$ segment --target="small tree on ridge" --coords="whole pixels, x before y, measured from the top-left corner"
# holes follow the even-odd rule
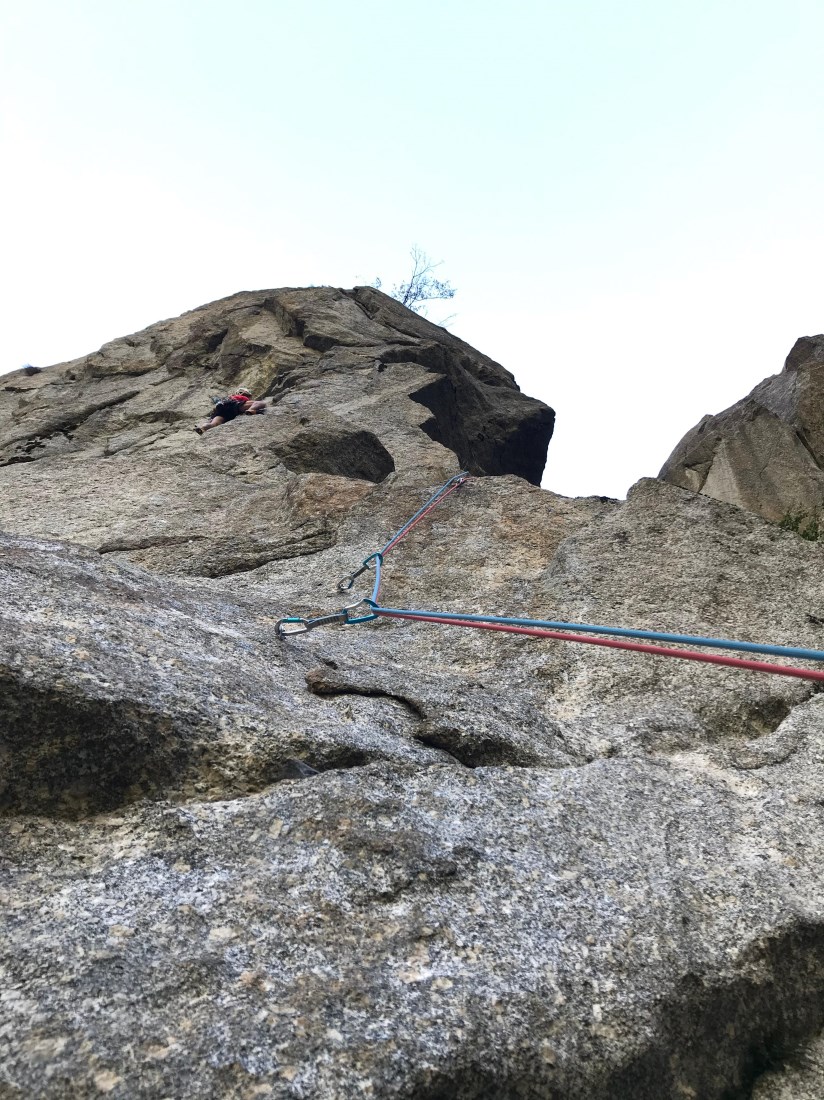
[[[411,248],[412,270],[408,280],[393,286],[389,295],[411,310],[426,315],[426,303],[436,300],[448,300],[454,297],[456,290],[448,281],[435,278],[434,271],[441,266],[441,262],[435,263],[419,246],[415,245]],[[378,277],[373,284],[377,290],[383,285]]]

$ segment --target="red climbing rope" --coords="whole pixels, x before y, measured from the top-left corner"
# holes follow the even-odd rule
[[[385,555],[395,546],[431,511],[436,507],[449,495],[460,487],[468,478],[468,474],[462,473],[453,479],[424,505],[390,540],[379,553]]]
[[[615,640],[615,636],[637,638],[749,652],[758,652],[780,657],[824,661],[824,651],[802,647],[782,646],[745,641],[581,623],[496,616],[382,607],[379,603],[383,558],[433,509],[467,480],[469,476],[465,471],[447,480],[390,539],[383,548],[367,557],[359,568],[338,583],[338,592],[349,592],[358,577],[370,569],[374,570],[373,594],[331,614],[309,619],[291,616],[278,620],[277,629],[281,637],[306,631],[331,622],[358,624],[381,617],[476,628],[658,655],[824,682],[824,672],[777,664],[637,642]],[[611,637],[592,637],[593,633]]]
[[[470,621],[402,611],[388,611],[375,607],[376,616],[492,630],[619,649],[735,667],[765,673],[778,674],[802,679],[824,681],[824,671],[802,669],[789,666],[735,658],[686,650],[579,635],[529,627]]]

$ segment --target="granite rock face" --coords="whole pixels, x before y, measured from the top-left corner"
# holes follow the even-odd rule
[[[537,485],[540,480],[555,417],[550,408],[520,393],[509,372],[447,332],[417,316],[373,288],[316,288],[239,294],[104,346],[98,353],[33,374],[21,371],[5,377],[0,386],[0,524],[9,532],[70,539],[163,571],[218,576],[256,567],[265,562],[312,553],[335,542],[337,516],[396,469],[401,480],[440,482],[463,467],[477,474],[516,474]],[[244,384],[269,403],[266,416],[239,419],[198,440],[190,428],[209,411],[210,400]],[[316,474],[347,479],[330,489]],[[19,508],[23,498],[34,499],[33,507]]]
[[[746,398],[716,416],[706,416],[679,443],[658,475],[674,484],[747,509],[775,522],[792,515],[808,521],[819,517],[824,506],[824,336],[799,338],[791,351],[780,374],[762,381]]]
[[[343,602],[334,586],[393,533],[459,463],[455,448],[476,436],[474,412],[420,410],[418,363],[394,381],[397,404],[372,399],[383,372],[342,368],[297,382],[265,416],[234,423],[205,437],[170,432],[127,452],[131,473],[97,496],[88,488],[117,458],[99,451],[108,437],[0,470],[31,502],[54,481],[72,496],[63,533],[47,508],[12,508],[0,546],[0,1098],[324,1098],[644,1100],[781,1097],[812,1057],[776,1069],[793,1048],[813,1050],[824,1021],[824,698],[810,682],[580,645],[390,620],[324,628],[280,641],[274,627],[281,615],[325,614]],[[496,612],[824,647],[824,549],[745,511],[657,480],[640,481],[626,501],[563,498],[539,489],[513,471],[470,479],[387,556],[383,594],[391,606]],[[301,353],[356,347],[365,314],[342,292],[310,293],[290,314]],[[185,502],[210,489],[219,523],[198,538],[159,542],[148,504],[161,492],[180,536]],[[379,298],[369,321],[416,341],[425,323]],[[479,383],[507,391],[503,410],[536,407],[476,366]],[[118,503],[143,519],[143,533],[116,528]],[[420,428],[420,416],[442,418],[439,441]],[[325,447],[340,421],[349,443]],[[160,483],[175,468],[184,486]]]

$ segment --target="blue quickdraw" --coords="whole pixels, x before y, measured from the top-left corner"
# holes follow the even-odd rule
[[[434,622],[526,633],[561,631],[578,632],[579,636],[568,635],[560,640],[583,641],[629,649],[636,649],[716,663],[747,665],[759,671],[776,672],[813,679],[824,679],[824,673],[741,661],[731,658],[659,649],[627,642],[599,640],[585,636],[596,634],[610,637],[682,644],[824,662],[824,651],[803,647],[774,645],[684,634],[581,623],[468,613],[441,612],[383,607],[379,601],[382,568],[385,556],[435,506],[467,480],[469,474],[462,472],[445,482],[392,537],[383,548],[364,559],[360,567],[338,582],[337,588],[340,593],[351,591],[358,577],[374,568],[374,581],[371,595],[332,613],[314,618],[285,617],[276,624],[279,637],[306,632],[319,626],[338,622],[349,626],[383,617]],[[360,607],[365,613],[354,614]]]

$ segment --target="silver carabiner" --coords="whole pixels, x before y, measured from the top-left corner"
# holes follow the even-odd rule
[[[353,604],[349,605],[342,609],[345,616],[344,622],[348,625],[357,624],[373,620],[378,617],[374,610],[374,602],[370,599],[365,597]],[[366,613],[359,615],[353,615],[352,612],[361,606],[365,607]]]
[[[306,619],[298,617],[287,617],[279,619],[276,625],[276,631],[279,637],[283,637],[303,633],[308,631],[309,627]]]
[[[356,579],[371,568],[379,568],[383,560],[383,555],[379,552],[375,552],[367,557],[359,568],[349,575],[338,582],[337,587],[337,591],[343,593],[351,590]],[[370,564],[374,562],[374,567]]]
[[[364,564],[358,569],[346,577],[342,578],[337,584],[337,590],[340,594],[351,590],[356,579],[366,571],[368,567]]]

